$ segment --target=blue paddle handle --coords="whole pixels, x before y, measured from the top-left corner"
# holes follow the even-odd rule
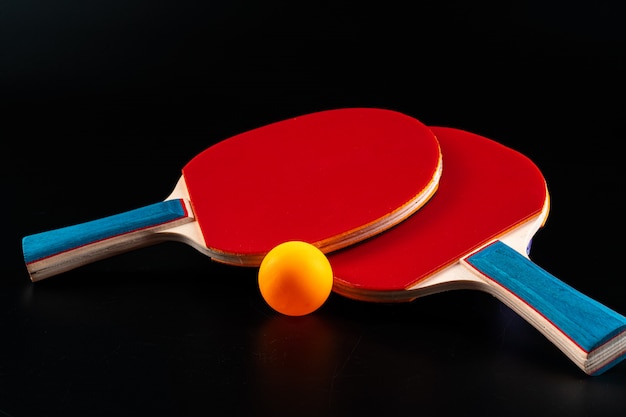
[[[94,261],[149,244],[155,232],[176,226],[194,219],[184,199],[173,199],[92,221],[27,236],[22,239],[23,256],[32,279],[34,281],[69,270]]]
[[[561,281],[535,264],[530,260],[502,242],[497,241],[465,259],[465,262],[477,271],[509,292],[522,302],[521,306],[527,305],[546,319],[553,328],[548,330],[546,336],[560,338],[555,344],[572,343],[587,353],[587,357],[580,366],[589,374],[596,375],[605,371],[625,358],[626,354],[626,318]]]

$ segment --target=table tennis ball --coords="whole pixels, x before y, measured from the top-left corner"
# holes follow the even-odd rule
[[[332,290],[333,278],[332,268],[326,256],[316,246],[300,241],[290,241],[277,245],[263,258],[258,274],[258,283],[261,294],[270,307],[283,314],[293,316],[299,316],[309,314],[321,307],[328,298]]]

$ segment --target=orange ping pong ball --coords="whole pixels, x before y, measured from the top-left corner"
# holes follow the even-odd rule
[[[278,245],[268,252],[262,261],[258,274],[258,283],[261,294],[270,307],[283,314],[291,316],[302,316],[313,312],[323,305],[331,293],[333,282],[333,275],[331,265],[324,253],[316,247],[305,242],[297,241],[289,241]]]

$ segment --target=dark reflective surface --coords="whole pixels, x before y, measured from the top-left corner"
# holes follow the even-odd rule
[[[626,368],[623,363],[599,377],[587,377],[531,326],[489,295],[466,291],[441,294],[398,305],[360,303],[335,295],[315,314],[295,319],[275,314],[261,299],[256,284],[256,271],[216,264],[183,244],[167,243],[133,252],[32,284],[21,261],[20,238],[25,235],[111,214],[162,200],[174,186],[183,164],[206,146],[247,129],[311,111],[347,106],[375,106],[400,110],[428,124],[457,127],[490,137],[531,157],[544,173],[553,199],[546,227],[534,238],[531,258],[556,276],[621,313],[626,313],[626,286],[623,276],[623,194],[624,84],[626,40],[618,6],[549,5],[530,2],[515,8],[492,5],[406,5],[333,2],[327,5],[237,2],[222,5],[196,4],[187,1],[142,5],[138,2],[62,2],[47,6],[23,1],[0,14],[6,58],[0,73],[4,147],[2,155],[3,229],[0,292],[0,414],[11,416],[196,416],[220,414],[291,416],[373,415],[622,416],[626,411]]]

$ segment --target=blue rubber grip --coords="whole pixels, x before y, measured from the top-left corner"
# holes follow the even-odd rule
[[[502,242],[497,241],[467,258],[466,262],[481,273],[508,290],[543,316],[584,351],[590,353],[626,330],[626,318],[618,313],[576,290],[544,270],[530,260]],[[626,352],[622,352],[612,361],[611,366],[624,359]]]
[[[188,215],[184,202],[180,199],[162,201],[161,202],[104,218],[24,237],[22,241],[24,260],[28,264],[85,246],[100,241],[175,221]]]

